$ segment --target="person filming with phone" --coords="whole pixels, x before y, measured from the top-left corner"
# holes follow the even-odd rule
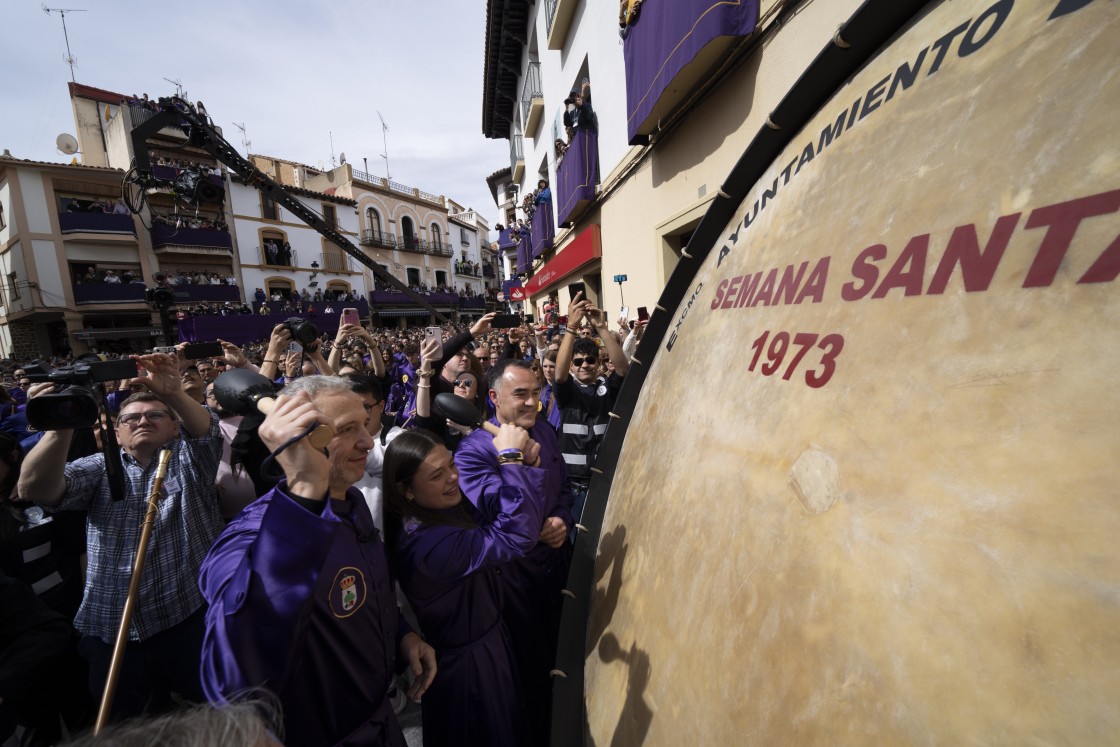
[[[579,521],[588,489],[596,454],[610,419],[609,415],[630,365],[614,335],[609,332],[606,313],[584,298],[581,291],[573,295],[568,311],[568,322],[556,357],[554,393],[556,407],[560,408],[559,446],[567,466],[575,498],[572,514]],[[601,351],[606,353],[614,369],[603,381],[599,379]],[[597,335],[602,342],[602,349],[593,338]]]
[[[215,483],[223,443],[217,417],[183,390],[176,357],[163,353],[131,356],[148,376],[132,380],[149,391],[132,394],[121,403],[115,429],[124,473],[125,493],[122,500],[114,501],[102,452],[66,463],[73,430],[48,430],[26,457],[18,484],[18,496],[54,510],[86,510],[88,563],[84,596],[73,625],[83,635],[78,649],[89,662],[91,695],[100,700],[126,598],[148,497],[157,467],[157,454],[165,448],[172,452],[128,636],[113,704],[112,719],[172,709],[172,693],[188,700],[204,702],[198,668],[204,627],[203,602],[197,583],[202,560],[223,526]],[[55,390],[51,383],[32,385],[29,397],[38,397]]]

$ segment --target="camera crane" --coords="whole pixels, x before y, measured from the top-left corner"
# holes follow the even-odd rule
[[[130,183],[142,190],[174,187],[178,192],[188,191],[187,200],[194,203],[216,201],[212,183],[198,175],[185,179],[180,175],[176,180],[165,180],[154,177],[148,150],[148,140],[164,128],[179,129],[185,134],[190,145],[203,149],[243,179],[246,184],[267,195],[313,229],[371,270],[379,279],[418,302],[440,322],[446,322],[447,318],[427,301],[377,263],[325,220],[298,200],[283,187],[238,153],[235,149],[190,102],[178,96],[158,99],[158,110],[152,116],[134,127],[131,134],[134,157],[133,167],[125,177],[126,195]]]

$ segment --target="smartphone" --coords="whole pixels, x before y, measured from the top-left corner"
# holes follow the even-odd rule
[[[648,311],[646,307],[638,307],[637,312],[638,317],[637,321],[643,322],[648,321],[649,317]]]
[[[532,324],[534,321],[534,314],[525,314],[523,317],[525,324]]]
[[[578,293],[583,293],[583,300],[587,299],[585,285],[583,282],[576,282],[568,285],[569,297],[573,301]]]
[[[157,346],[152,349],[152,353],[161,353],[165,354],[176,355],[177,351],[175,346]]]
[[[620,320],[627,320],[629,313],[629,307],[626,305],[622,305],[620,311]]]
[[[341,319],[341,324],[360,325],[359,311],[355,308],[346,308],[342,310]]]
[[[204,343],[195,343],[187,344],[184,348],[184,357],[189,360],[199,360],[205,358],[224,357],[224,350],[219,342],[206,342]]]
[[[294,353],[303,353],[303,346],[299,343],[295,341],[290,341],[288,349],[289,354]]]
[[[499,314],[494,316],[491,322],[491,327],[497,329],[510,328],[514,328],[521,325],[521,315],[517,314]]]
[[[424,340],[425,344],[429,339],[434,339],[438,344],[442,343],[442,332],[441,327],[435,326],[425,328]]]
[[[116,360],[104,361],[97,364],[97,368],[99,380],[105,381],[135,378],[138,374],[138,369],[135,361],[128,359],[118,359]]]

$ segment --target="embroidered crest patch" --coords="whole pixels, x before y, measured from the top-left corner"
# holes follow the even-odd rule
[[[360,608],[366,599],[367,591],[364,577],[359,569],[352,567],[344,567],[338,571],[331,585],[329,593],[329,605],[332,612],[337,618],[347,618]]]

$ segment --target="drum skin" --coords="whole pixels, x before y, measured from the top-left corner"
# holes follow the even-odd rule
[[[1120,284],[1120,6],[1099,0],[958,1],[933,4],[876,56],[809,122],[748,196],[698,271],[653,360],[631,419],[612,481],[596,561],[584,676],[589,743],[604,745],[1004,744],[1117,744],[1120,729]]]

